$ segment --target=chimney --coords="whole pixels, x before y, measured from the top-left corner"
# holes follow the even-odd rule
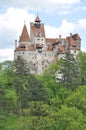
[[[59,35],[59,40],[61,40],[61,35]]]
[[[15,50],[17,47],[17,40],[15,40]]]
[[[72,37],[72,33],[70,33],[70,37]]]

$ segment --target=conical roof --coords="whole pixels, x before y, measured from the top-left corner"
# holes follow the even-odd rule
[[[28,33],[26,25],[24,23],[23,31],[22,29],[22,34],[21,34],[19,42],[30,42],[30,38]]]
[[[41,21],[38,15],[37,14],[35,21],[36,22],[41,22]]]
[[[78,34],[74,34],[73,36],[72,34],[72,38],[75,40],[81,40],[80,36]]]

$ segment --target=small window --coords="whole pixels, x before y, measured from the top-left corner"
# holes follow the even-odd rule
[[[20,46],[20,48],[26,48],[26,46]]]
[[[37,64],[34,63],[33,65],[35,66]]]
[[[44,65],[44,61],[42,61],[42,65]]]

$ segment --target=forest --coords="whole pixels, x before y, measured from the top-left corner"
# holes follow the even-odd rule
[[[37,75],[31,74],[29,69],[25,61],[20,56],[15,62],[13,61],[7,61],[0,63],[0,130],[86,130],[86,53],[84,52],[80,52],[80,53],[75,59],[74,56],[68,52],[65,58],[61,59],[55,64],[50,65],[50,67],[42,74],[44,75]]]

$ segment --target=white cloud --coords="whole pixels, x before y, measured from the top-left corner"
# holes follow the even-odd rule
[[[86,49],[85,48],[81,48],[82,51],[86,53]]]
[[[55,3],[60,4],[58,3],[63,4],[69,4],[80,3],[80,0],[42,0],[44,1],[37,0],[33,1],[35,0],[28,0],[30,1],[26,0],[19,0],[15,2],[15,0],[6,0],[4,1],[0,0],[0,4],[3,5],[27,5],[25,4],[30,5],[32,5],[33,4],[34,6],[34,3],[40,4],[42,6],[43,3],[47,3],[45,4],[50,3],[50,4],[54,3],[57,4]]]
[[[76,23],[68,22],[68,21],[64,19],[62,22],[62,24],[60,28],[58,28],[58,31],[62,34],[64,35],[62,36],[66,36],[69,35],[70,32],[74,32],[75,24]]]
[[[68,22],[67,20],[63,20],[61,26],[57,28],[58,27],[54,27],[48,26],[50,25],[45,26],[46,36],[49,37],[55,37],[56,38],[60,35],[62,35],[62,37],[67,37],[65,36],[70,35],[71,31],[73,33],[75,29],[75,23]]]
[[[26,0],[17,0],[15,3],[15,0],[7,0],[3,1],[0,1],[0,5],[2,5],[6,7],[10,7],[9,6],[13,7],[24,8],[29,10],[30,9],[35,10],[39,10],[46,9],[43,11],[48,10],[50,9],[50,11],[53,7],[53,11],[54,10],[58,9],[57,10],[59,9],[56,7],[60,7],[59,8],[66,5],[70,5],[78,3],[80,3],[80,0],[42,0],[44,1],[40,0],[28,0],[30,1]]]
[[[2,62],[6,60],[13,60],[14,58],[14,50],[9,48],[5,49],[0,49],[0,62]]]
[[[14,40],[20,36],[21,32],[22,29],[24,24],[24,20],[26,20],[26,23],[29,29],[29,22],[34,20],[35,19],[35,15],[31,14],[29,14],[26,10],[22,9],[9,8],[5,13],[1,14],[0,15],[0,43],[1,41],[0,46],[0,48],[7,48],[9,46],[13,47],[14,46],[13,43],[14,45]]]
[[[58,3],[63,4],[70,4],[79,3],[81,1],[79,0],[47,0],[50,1],[52,3],[57,3],[60,4]]]
[[[82,19],[78,20],[78,21],[77,25],[78,23],[78,28],[86,30],[86,19]]]
[[[6,12],[2,14],[0,14],[0,23],[2,28],[5,27],[11,29],[9,28],[13,29],[17,29],[18,32],[20,30],[22,25],[24,24],[24,20],[26,20],[28,22],[27,25],[30,21],[30,20],[34,21],[32,20],[36,17],[32,14],[30,14],[26,11],[28,10],[23,9],[9,8],[8,8]]]
[[[57,15],[66,15],[70,13],[69,10],[61,10],[57,12]]]
[[[46,37],[53,38],[53,37],[56,38],[57,36],[58,29],[55,27],[49,26],[51,25],[46,25],[45,28]]]
[[[9,8],[5,13],[0,14],[0,61],[6,60],[13,59],[13,52],[14,54],[13,50],[15,45],[14,46],[15,39],[19,40],[19,37],[21,34],[24,23],[24,20],[26,20],[26,24],[28,27],[29,29],[29,22],[34,20],[35,19],[35,15],[31,14],[29,14],[26,10],[22,9]]]

